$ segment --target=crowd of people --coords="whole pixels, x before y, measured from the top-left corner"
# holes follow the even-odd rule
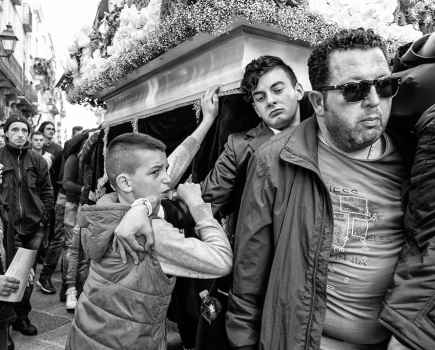
[[[219,114],[219,87],[210,88],[201,99],[202,119],[195,130],[168,157],[163,142],[145,133],[124,133],[110,140],[105,153],[105,172],[113,192],[103,195],[91,204],[82,198],[86,183],[80,159],[91,132],[75,129],[73,138],[61,148],[53,142],[54,125],[48,121],[32,133],[25,118],[12,115],[4,125],[6,145],[0,148],[3,237],[4,248],[1,252],[3,270],[7,267],[19,246],[39,250],[42,269],[37,284],[43,293],[57,293],[50,279],[61,257],[62,285],[60,296],[74,316],[65,349],[167,349],[166,319],[176,321],[185,349],[209,350],[216,349],[426,350],[435,348],[435,97],[435,33],[400,48],[395,58],[390,62],[384,40],[372,31],[360,28],[343,30],[315,46],[307,62],[312,91],[305,91],[290,65],[274,55],[257,57],[246,66],[241,84],[242,94],[261,120],[256,128],[230,135],[214,166],[201,183],[179,183]],[[8,325],[30,336],[38,332],[29,320],[31,284],[19,304],[0,303],[0,347],[8,341]],[[16,292],[19,281],[0,275],[0,296]],[[180,303],[201,311],[197,318],[184,318]],[[177,285],[183,278],[193,282],[194,296],[182,291],[191,284]],[[183,336],[186,330],[195,333],[193,341]],[[305,101],[311,108],[301,108]]]
[[[38,279],[35,283],[43,294],[53,294],[57,292],[50,280],[60,258],[67,264],[70,247],[65,244],[64,213],[59,204],[65,196],[64,182],[63,178],[67,153],[54,141],[55,127],[54,122],[46,121],[34,130],[27,119],[17,113],[9,116],[2,126],[4,132],[1,136],[3,144],[0,149],[1,179],[1,269],[4,274],[19,247],[38,251],[37,260],[42,266]],[[33,290],[36,261],[22,299],[16,303],[2,302],[0,346],[1,349],[14,349],[14,343],[9,334],[9,326],[27,336],[37,336],[38,330],[29,318],[31,307],[30,299]],[[1,276],[0,295],[7,296],[16,291],[20,282],[13,277]],[[73,297],[65,307],[70,310],[74,309],[76,301]],[[83,127],[73,127],[73,139],[82,131]],[[61,300],[65,301],[65,289],[59,293]],[[66,281],[64,277],[62,285],[66,286]]]

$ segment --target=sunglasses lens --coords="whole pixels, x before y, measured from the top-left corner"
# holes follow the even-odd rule
[[[368,94],[370,90],[370,83],[363,81],[359,82],[352,82],[348,83],[344,86],[342,91],[344,99],[348,102],[356,102],[360,101],[365,98]]]
[[[379,96],[383,98],[386,98],[394,96],[398,91],[399,85],[399,80],[395,78],[387,78],[383,79],[377,80],[375,84],[376,90]]]

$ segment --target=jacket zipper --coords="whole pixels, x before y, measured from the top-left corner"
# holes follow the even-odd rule
[[[19,229],[21,234],[22,230],[21,227],[22,225],[22,219],[24,215],[23,212],[21,197],[22,187],[22,181],[21,162],[22,150],[20,150],[18,154],[18,200],[19,214],[20,212]]]
[[[305,340],[305,350],[309,349],[309,338],[310,336],[313,319],[314,306],[314,302],[316,297],[316,278],[318,266],[318,258],[320,250],[322,239],[322,237],[320,237],[319,242],[316,248],[316,249],[313,274],[312,281],[312,294],[310,308],[309,318],[308,323]],[[322,235],[320,236],[323,236],[323,223],[321,229]]]
[[[312,281],[312,288],[313,288],[311,300],[309,318],[306,333],[305,341],[305,345],[304,349],[307,350],[309,349],[309,337],[310,337],[313,320],[314,307],[314,303],[316,296],[316,277],[317,273],[319,256],[322,243],[322,238],[324,234],[324,227],[325,225],[322,220],[321,231],[320,229],[321,234],[319,240],[319,242],[316,248],[314,266]],[[319,176],[320,181],[322,184],[326,192],[327,204],[328,208],[333,208],[330,202],[329,193],[327,192],[327,188],[323,181]],[[324,217],[325,215],[321,216]],[[325,211],[325,209],[322,210]]]

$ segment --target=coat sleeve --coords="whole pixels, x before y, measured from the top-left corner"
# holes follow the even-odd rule
[[[233,287],[230,293],[226,318],[226,328],[230,343],[234,348],[253,347],[258,345],[260,329],[262,309],[270,271],[274,248],[273,243],[272,214],[275,190],[268,175],[267,167],[262,159],[254,155],[249,166],[247,180],[242,198],[236,231],[234,274],[233,275]]]
[[[232,199],[237,179],[238,171],[238,166],[236,154],[235,135],[230,135],[227,142],[224,147],[224,149],[216,161],[213,168],[201,184],[202,193],[203,197],[206,202],[212,203],[212,207],[213,213],[223,216],[231,212]]]
[[[155,240],[155,252],[163,270],[166,274],[183,277],[209,279],[225,276],[231,272],[233,255],[230,244],[223,229],[213,217],[211,211],[210,204],[204,203],[191,209],[191,213],[196,223],[195,230],[201,239],[191,237],[187,238],[176,228],[166,221],[159,219],[153,219],[153,228],[156,233]]]
[[[76,194],[80,195],[82,186],[78,182],[78,168],[79,164],[78,160],[77,155],[71,154],[67,159],[64,166],[63,183],[63,187],[65,191]]]

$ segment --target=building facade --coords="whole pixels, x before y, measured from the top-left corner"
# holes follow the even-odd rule
[[[45,27],[43,13],[37,2],[27,2],[20,0],[0,0],[0,33],[9,25],[17,39],[15,49],[10,57],[0,57],[0,124],[12,113],[19,113],[26,117],[32,125],[36,126],[44,120],[50,120],[56,123],[56,119],[60,119],[57,99],[61,96],[56,92],[55,83],[56,58],[51,36]]]

